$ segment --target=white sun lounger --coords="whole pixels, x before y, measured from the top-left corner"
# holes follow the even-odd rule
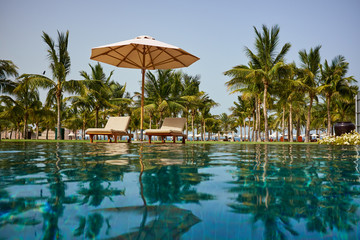
[[[96,135],[107,135],[110,143],[113,136],[115,144],[117,141],[117,137],[120,136],[127,136],[129,137],[128,142],[131,142],[131,137],[132,139],[133,135],[134,134],[128,133],[127,129],[130,121],[130,117],[126,116],[128,117],[110,117],[105,127],[103,128],[90,128],[86,130],[86,135],[87,133],[90,137],[90,142],[93,143],[93,136]]]
[[[165,118],[162,125],[160,129],[148,129],[145,131],[145,135],[148,135],[149,139],[149,143],[151,143],[151,137],[154,136],[161,136],[163,144],[165,141],[165,137],[170,136],[174,137],[173,138],[173,142],[174,144],[177,137],[182,137],[182,143],[185,144],[185,142],[186,134],[183,134],[184,126],[186,122],[186,118]]]

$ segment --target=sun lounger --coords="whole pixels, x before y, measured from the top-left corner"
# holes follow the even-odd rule
[[[130,117],[110,117],[105,127],[103,128],[90,128],[86,130],[86,135],[87,133],[90,137],[90,142],[93,143],[93,139],[94,135],[107,135],[110,143],[113,136],[115,144],[117,141],[117,137],[120,136],[127,136],[129,137],[128,142],[131,142],[131,137],[132,139],[133,135],[134,134],[128,133],[127,129],[130,121]]]
[[[160,136],[162,139],[163,144],[165,141],[165,137],[170,136],[174,137],[173,138],[173,139],[174,144],[177,137],[182,137],[182,142],[184,145],[186,136],[183,132],[184,126],[186,122],[186,118],[165,118],[162,125],[160,129],[149,129],[145,131],[145,135],[148,135],[149,139],[149,143],[151,143],[151,137],[154,136]]]

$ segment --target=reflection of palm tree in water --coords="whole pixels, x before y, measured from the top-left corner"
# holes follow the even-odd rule
[[[351,161],[345,162],[335,154],[343,155],[343,152],[330,151],[332,155],[329,160],[314,161],[314,150],[312,146],[307,146],[304,152],[294,160],[293,149],[299,146],[289,146],[283,146],[282,156],[272,157],[270,162],[268,158],[268,148],[278,146],[259,146],[255,147],[257,153],[253,167],[240,160],[238,164],[239,174],[233,183],[239,185],[230,189],[231,192],[237,192],[238,196],[233,203],[229,205],[233,211],[242,214],[251,214],[254,223],[261,221],[264,225],[264,239],[270,239],[285,238],[298,235],[291,224],[291,218],[296,222],[305,221],[307,230],[311,232],[325,233],[335,228],[345,233],[353,230],[360,220],[356,213],[358,206],[352,202],[357,193],[348,183],[355,171],[350,167],[353,165]],[[264,152],[262,168],[259,163],[259,157]],[[349,164],[349,169],[344,168],[343,164]]]
[[[59,152],[59,143],[56,143],[56,153],[55,151],[56,160],[55,164],[56,168],[55,172],[49,175],[48,180],[50,183],[50,192],[51,196],[48,199],[46,204],[43,209],[44,213],[43,212],[44,220],[44,235],[43,239],[58,239],[61,237],[60,232],[58,225],[58,219],[62,216],[64,209],[63,203],[66,202],[65,195],[66,184],[62,180],[60,169],[60,164],[61,158]]]
[[[253,223],[254,224],[259,221],[263,222],[264,226],[264,239],[281,239],[286,238],[284,231],[287,231],[296,236],[297,232],[293,230],[287,215],[282,214],[284,207],[282,201],[276,201],[277,195],[284,194],[284,190],[278,186],[279,182],[271,180],[274,176],[271,176],[273,162],[269,162],[269,145],[255,145],[255,159],[253,168],[250,164],[240,161],[238,163],[238,168],[243,170],[245,166],[251,171],[239,171],[238,179],[234,182],[235,184],[244,183],[244,185],[233,187],[230,191],[239,193],[235,203],[229,204],[234,212],[242,214],[251,214]]]
[[[125,195],[125,189],[121,190],[116,189],[111,187],[111,181],[115,181],[120,179],[123,174],[120,168],[113,167],[118,171],[109,171],[109,167],[103,164],[97,164],[93,167],[88,169],[82,177],[85,181],[89,183],[89,187],[87,188],[82,185],[78,193],[83,196],[82,204],[88,204],[95,207],[100,206],[102,202],[105,198],[109,198],[111,201],[113,196]],[[107,186],[105,188],[102,184],[107,182]]]

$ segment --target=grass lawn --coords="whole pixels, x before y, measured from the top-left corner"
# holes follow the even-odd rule
[[[239,142],[219,141],[186,141],[186,144],[267,144],[278,145],[299,144],[317,144],[317,142],[303,143],[305,142],[252,142]],[[1,139],[1,142],[29,142],[50,143],[54,142],[73,143],[79,142],[84,143],[90,143],[90,140],[46,140],[26,139],[27,140],[21,139],[20,140],[14,139]],[[94,143],[99,142],[103,143],[107,143],[109,141],[105,140],[94,140]],[[128,141],[126,140],[122,140],[124,141],[117,141],[120,143],[124,143]],[[152,143],[159,143],[162,141],[152,141]],[[166,141],[166,143],[172,143],[172,141]],[[143,142],[148,144],[148,140],[144,141]],[[181,141],[177,141],[178,144]],[[132,141],[135,142],[140,142],[138,141]]]

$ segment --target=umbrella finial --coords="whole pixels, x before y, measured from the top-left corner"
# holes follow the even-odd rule
[[[156,39],[150,36],[144,35],[136,37],[136,39],[147,39],[154,40]]]

